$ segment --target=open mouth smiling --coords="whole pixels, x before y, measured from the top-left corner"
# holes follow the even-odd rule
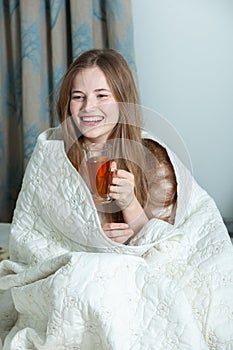
[[[99,124],[103,121],[104,117],[102,116],[97,115],[93,116],[80,116],[80,119],[82,123],[86,126],[95,126]]]

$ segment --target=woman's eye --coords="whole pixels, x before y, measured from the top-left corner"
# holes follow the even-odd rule
[[[96,97],[101,98],[107,98],[109,96],[105,94],[100,94]]]
[[[74,95],[72,98],[72,99],[81,101],[84,100],[84,96],[80,95]]]

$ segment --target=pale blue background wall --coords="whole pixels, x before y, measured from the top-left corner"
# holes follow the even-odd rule
[[[135,42],[136,60],[142,104],[157,111],[167,118],[178,131],[187,147],[191,158],[194,176],[201,186],[205,188],[215,200],[224,218],[233,218],[233,0],[132,0]]]

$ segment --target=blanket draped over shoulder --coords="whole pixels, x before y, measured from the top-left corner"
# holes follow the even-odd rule
[[[123,350],[171,350],[233,349],[233,250],[230,239],[219,212],[213,200],[195,181],[189,172],[168,148],[167,152],[174,168],[177,184],[177,205],[174,225],[155,218],[150,219],[140,232],[126,245],[113,242],[103,233],[97,211],[88,188],[82,178],[66,157],[63,140],[49,138],[50,130],[39,136],[37,144],[26,171],[14,214],[10,237],[10,259],[0,263],[0,278],[1,300],[0,307],[2,348],[14,350],[27,349],[61,350],[65,349],[100,350],[108,349]]]

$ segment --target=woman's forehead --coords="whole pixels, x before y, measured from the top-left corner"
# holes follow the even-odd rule
[[[85,68],[81,70],[81,71],[77,73],[73,81],[72,87],[73,89],[90,90],[88,89],[94,90],[105,89],[110,90],[106,77],[103,71],[97,66],[92,66],[94,67]]]

